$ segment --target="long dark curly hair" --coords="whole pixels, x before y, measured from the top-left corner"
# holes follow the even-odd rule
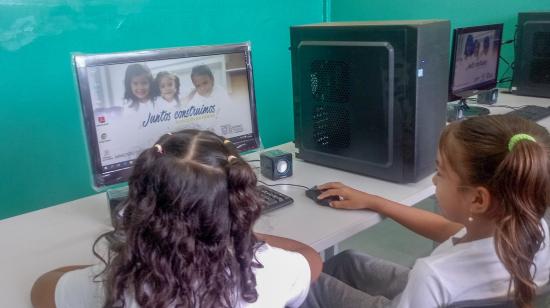
[[[256,281],[253,268],[263,267],[255,258],[255,252],[262,243],[255,237],[252,228],[260,213],[261,206],[255,192],[257,179],[254,172],[229,142],[211,132],[195,130],[184,130],[177,133],[162,136],[154,146],[144,151],[136,160],[133,172],[129,180],[129,195],[120,219],[115,225],[115,230],[105,235],[109,240],[109,255],[106,261],[106,270],[101,274],[105,283],[106,302],[103,307],[124,307],[126,296],[133,297],[141,307],[232,307],[241,299],[249,303],[257,301]]]
[[[541,219],[550,203],[550,136],[546,128],[524,119],[508,115],[495,115],[475,118],[447,125],[440,139],[439,150],[451,165],[452,169],[458,174],[464,185],[482,186],[487,188],[492,196],[492,203],[487,214],[496,224],[494,242],[497,255],[511,276],[510,287],[514,287],[513,297],[517,307],[532,307],[536,287],[531,270],[536,268],[533,260],[548,234],[544,234]],[[527,134],[533,137],[536,141],[522,140],[509,148],[510,139],[517,134]]]

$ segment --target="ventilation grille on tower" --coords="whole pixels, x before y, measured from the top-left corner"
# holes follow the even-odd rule
[[[323,103],[343,103],[349,100],[351,92],[351,86],[350,69],[348,64],[342,61],[316,60],[311,63],[310,72],[310,76],[311,92],[316,101]]]
[[[550,32],[537,32],[534,34],[533,41],[533,49],[532,47],[534,57],[539,57],[550,58]]]
[[[529,78],[532,83],[550,84],[550,32],[535,32],[533,38],[533,44],[532,48],[533,54],[533,59],[530,63],[530,69]]]
[[[313,120],[313,138],[315,143],[323,147],[344,148],[348,148],[350,145],[350,137],[351,133],[350,116],[347,109],[337,106],[323,106],[319,105],[314,107]]]

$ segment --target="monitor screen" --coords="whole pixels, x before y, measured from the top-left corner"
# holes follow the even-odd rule
[[[498,75],[498,70],[503,24],[495,24],[482,26],[461,28],[454,29],[451,61],[449,95],[449,101],[470,96],[481,90],[491,89],[496,87]]]
[[[136,158],[145,149],[152,146],[157,139],[164,134],[190,128],[210,130],[229,139],[240,152],[257,149],[260,145],[257,124],[250,47],[248,43],[227,45],[189,47],[107,54],[77,55],[73,57],[76,70],[84,123],[93,174],[94,186],[99,188],[127,181]]]

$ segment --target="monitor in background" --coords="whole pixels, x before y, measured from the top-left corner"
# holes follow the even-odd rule
[[[207,129],[227,138],[242,152],[257,149],[260,145],[257,123],[250,47],[249,43],[227,45],[190,47],[105,54],[77,55],[73,57],[76,70],[85,130],[93,177],[93,186],[98,189],[127,181],[136,158],[144,149],[150,147],[161,135],[188,128]]]
[[[498,68],[503,26],[502,24],[492,24],[492,25],[458,28],[453,31],[453,40],[451,52],[451,62],[449,84],[449,102],[459,100],[458,104],[449,104],[448,111],[448,120],[453,120],[464,117],[468,117],[488,114],[489,110],[485,108],[468,106],[466,99],[471,96],[479,93],[480,91],[489,90],[496,88],[498,76]]]

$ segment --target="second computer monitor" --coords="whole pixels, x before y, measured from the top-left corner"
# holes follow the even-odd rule
[[[503,24],[492,24],[492,25],[458,28],[453,31],[453,42],[451,52],[451,62],[449,88],[449,101],[452,101],[471,96],[482,90],[487,90],[495,88],[497,84],[498,74],[498,70]]]
[[[164,134],[188,128],[210,130],[231,140],[240,152],[259,148],[260,144],[257,124],[250,47],[248,43],[228,45],[189,47],[119,53],[84,55],[74,56],[85,128],[93,176],[93,186],[100,188],[127,181],[135,159],[145,149],[152,146],[157,139]]]

